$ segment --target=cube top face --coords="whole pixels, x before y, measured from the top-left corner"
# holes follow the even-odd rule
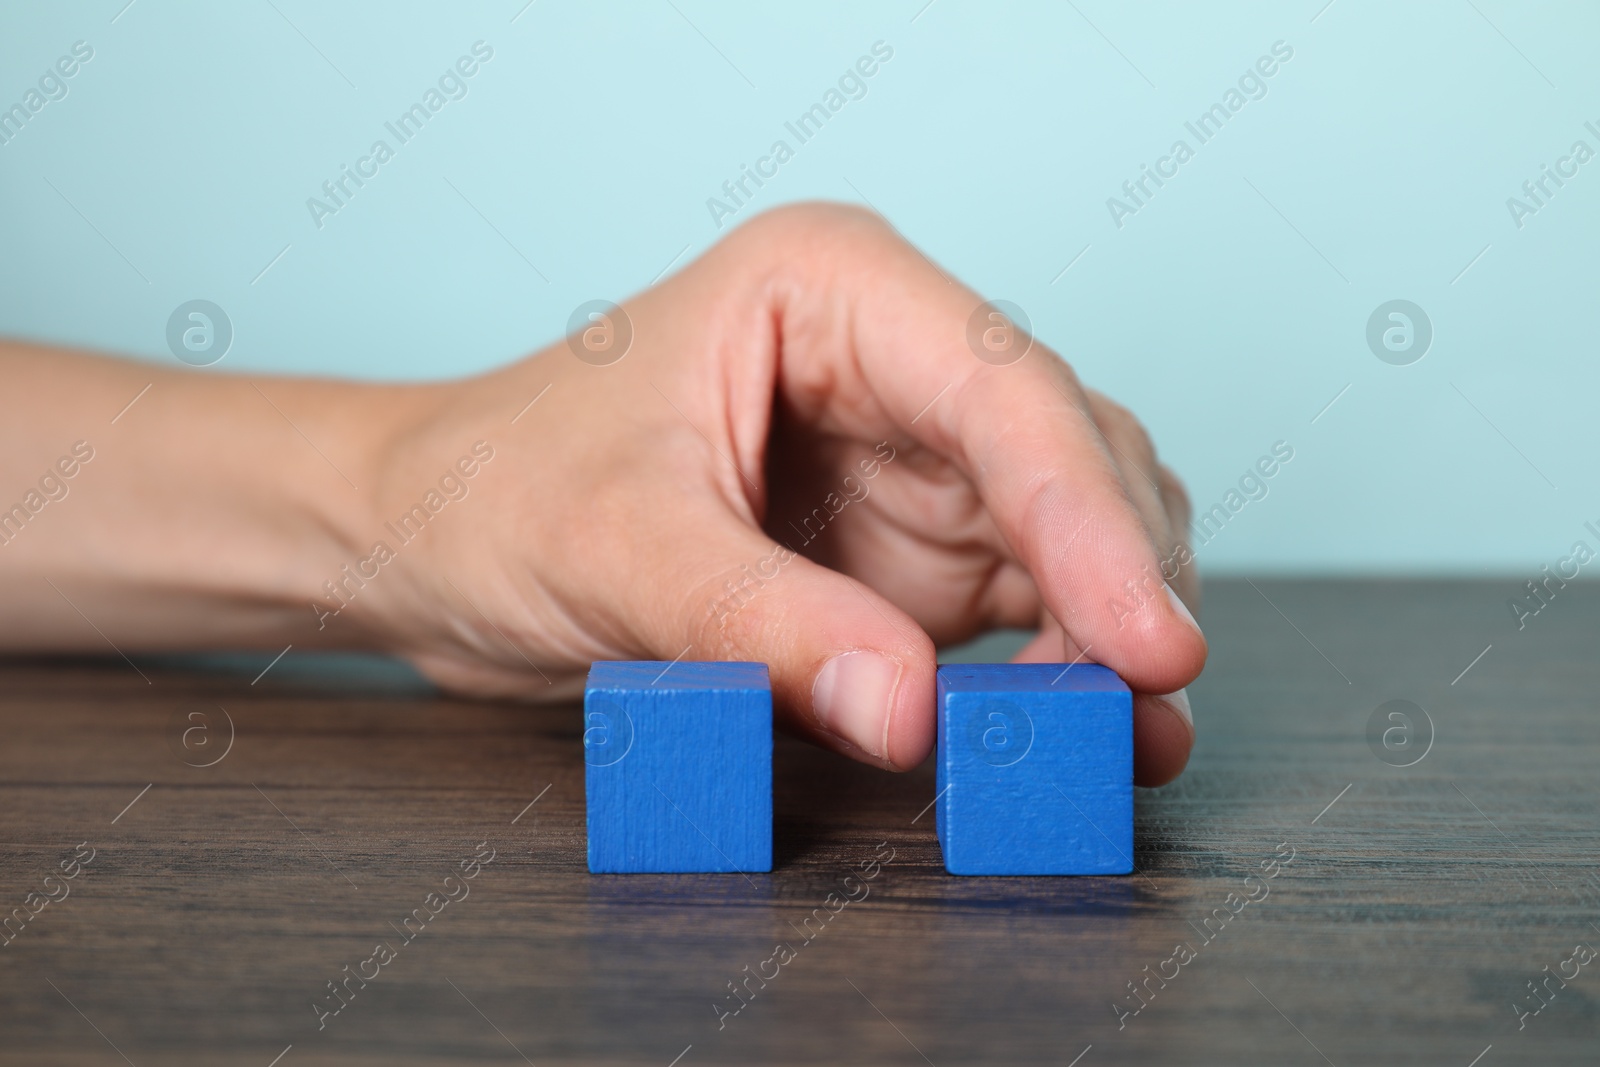
[[[668,663],[657,661],[602,661],[591,664],[585,691],[601,689],[658,689],[677,690],[681,689],[752,690],[770,693],[770,680],[767,665],[762,663],[730,662],[686,662]]]
[[[589,867],[593,873],[664,872],[757,872],[772,868],[772,701],[766,665],[738,663],[611,662],[594,664],[585,690],[584,735]]]
[[[1101,665],[1091,663],[1065,664],[1027,663],[1023,664],[966,664],[941,666],[938,670],[940,692],[964,693],[1033,692],[1057,693],[1096,692],[1129,693],[1129,688],[1114,671]]]
[[[995,664],[940,667],[938,677],[938,778],[937,827],[947,870],[954,874],[1124,874],[1132,871],[1132,693],[1113,671],[1094,664]]]

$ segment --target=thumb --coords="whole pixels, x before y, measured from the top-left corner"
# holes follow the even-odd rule
[[[798,545],[781,544],[729,516],[720,536],[706,537],[704,526],[695,534],[695,554],[705,556],[708,568],[680,568],[679,573],[716,575],[690,592],[702,604],[684,636],[691,657],[768,663],[778,722],[790,731],[860,760],[897,770],[914,768],[926,758],[933,746],[936,657],[932,640],[910,617],[871,588],[797,554]]]

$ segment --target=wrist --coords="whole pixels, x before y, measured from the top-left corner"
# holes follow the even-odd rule
[[[433,515],[426,494],[411,492],[436,449],[431,443],[456,392],[455,383],[404,386],[327,383],[328,393],[315,399],[321,422],[349,461],[337,486],[306,482],[278,487],[304,527],[317,531],[294,555],[283,603],[309,630],[308,637],[325,646],[400,651],[411,619],[421,607],[415,580],[420,570],[415,542]]]

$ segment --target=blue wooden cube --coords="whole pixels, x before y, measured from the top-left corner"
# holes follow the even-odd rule
[[[772,865],[772,698],[767,666],[753,662],[594,662],[588,676],[583,707],[589,870],[594,873],[671,872],[766,872]]]
[[[1127,874],[1133,870],[1132,737],[1132,694],[1126,684],[1109,668],[1086,664],[972,664],[940,666],[938,673],[937,831],[947,870],[956,875],[1030,875]]]

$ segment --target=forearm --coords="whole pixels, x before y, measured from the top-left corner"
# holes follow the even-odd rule
[[[172,371],[137,362],[106,359],[0,341],[0,378],[5,392],[0,431],[0,645],[9,650],[104,650],[108,640],[123,649],[276,647],[319,631],[310,603],[370,543],[377,458],[407,413],[424,402],[424,390],[300,379],[260,378]],[[320,633],[324,644],[362,645],[371,639],[357,626]]]

